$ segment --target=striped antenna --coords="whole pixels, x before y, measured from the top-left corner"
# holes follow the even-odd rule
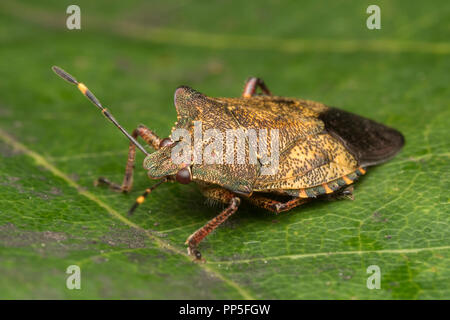
[[[103,107],[99,101],[94,95],[84,84],[79,82],[71,75],[62,69],[56,66],[53,66],[52,69],[55,73],[63,79],[70,83],[75,84],[78,88],[93,104],[99,108],[104,116],[108,119],[138,148],[146,155],[150,154],[145,150],[143,146],[136,141],[136,139],[131,136],[117,121],[108,111],[107,109]]]

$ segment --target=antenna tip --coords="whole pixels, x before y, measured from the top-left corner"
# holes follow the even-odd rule
[[[57,66],[52,66],[52,70],[59,76],[66,81],[74,84],[78,84],[78,81],[71,75],[59,67]]]

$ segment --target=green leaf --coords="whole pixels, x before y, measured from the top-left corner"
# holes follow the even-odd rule
[[[431,6],[421,1],[380,1],[382,30],[368,30],[365,25],[367,4],[356,0],[322,6],[315,1],[291,1],[285,5],[235,2],[205,2],[186,5],[164,1],[148,4],[144,0],[120,3],[81,1],[82,29],[70,31],[65,28],[67,1],[17,2],[4,0],[0,5],[0,208],[0,298],[87,299],[96,298],[323,299],[413,299],[450,298],[449,172],[450,82],[450,46],[447,26],[450,10],[447,0]],[[141,122],[165,137],[177,118],[172,100],[175,88],[184,83],[210,96],[238,96],[248,75],[262,76],[276,95],[299,97],[319,101],[377,120],[401,131],[406,137],[405,149],[390,162],[370,169],[355,186],[354,201],[316,201],[277,216],[244,203],[235,215],[201,244],[205,264],[195,263],[187,256],[184,241],[190,234],[220,212],[220,208],[207,206],[195,185],[166,184],[156,189],[132,217],[125,215],[135,198],[153,183],[140,166],[144,158],[138,154],[133,192],[126,196],[92,185],[99,175],[121,183],[129,143],[75,88],[61,81],[49,68],[57,64],[85,82],[129,132]],[[81,290],[66,289],[66,268],[73,264],[81,267]],[[381,289],[367,289],[368,266],[377,265],[381,271]]]

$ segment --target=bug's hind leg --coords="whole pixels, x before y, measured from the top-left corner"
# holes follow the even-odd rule
[[[278,213],[289,210],[293,208],[303,204],[309,201],[308,199],[295,197],[288,201],[284,202],[272,199],[256,194],[247,199],[253,204],[259,207],[273,212]]]
[[[204,195],[207,197],[220,202],[227,203],[228,207],[223,210],[219,215],[212,219],[208,222],[202,227],[189,236],[185,243],[188,245],[188,254],[194,256],[198,260],[202,260],[200,251],[197,248],[200,242],[210,233],[227,220],[230,216],[236,212],[239,206],[240,202],[240,198],[236,196],[228,190],[220,188],[212,188],[203,190]]]
[[[262,79],[254,77],[250,77],[247,81],[244,87],[242,97],[247,98],[254,96],[258,87],[261,88],[262,92],[267,95],[272,95],[270,91]]]
[[[354,196],[353,194],[354,190],[354,186],[352,185],[350,185],[346,187],[331,194],[329,194],[325,195],[325,199],[329,201],[344,200],[354,200]]]
[[[133,173],[136,151],[136,146],[130,141],[127,163],[126,164],[125,173],[122,185],[112,182],[106,178],[100,177],[93,183],[96,185],[102,184],[108,186],[112,190],[125,193],[130,191],[132,187],[133,181]],[[141,137],[149,145],[150,145],[156,150],[160,149],[160,144],[162,140],[156,134],[146,127],[140,124],[132,133],[133,138]]]

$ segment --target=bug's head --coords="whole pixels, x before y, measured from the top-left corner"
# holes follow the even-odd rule
[[[173,177],[178,182],[185,184],[191,183],[192,179],[191,166],[185,163],[178,161],[174,161],[173,156],[173,150],[179,142],[172,142],[169,137],[161,141],[161,148],[153,153],[146,156],[144,162],[144,166],[150,179],[160,179],[166,177]]]
[[[194,121],[199,119],[205,108],[210,102],[207,97],[191,88],[185,86],[181,86],[175,91],[174,98],[174,102],[177,113],[177,121],[172,130],[171,137],[161,140],[160,149],[149,155],[147,155],[144,161],[144,167],[148,172],[148,176],[152,179],[160,179],[164,177],[172,177],[177,181],[184,184],[188,183],[192,181],[192,174],[191,167],[193,150],[190,141],[194,133],[193,126]]]

